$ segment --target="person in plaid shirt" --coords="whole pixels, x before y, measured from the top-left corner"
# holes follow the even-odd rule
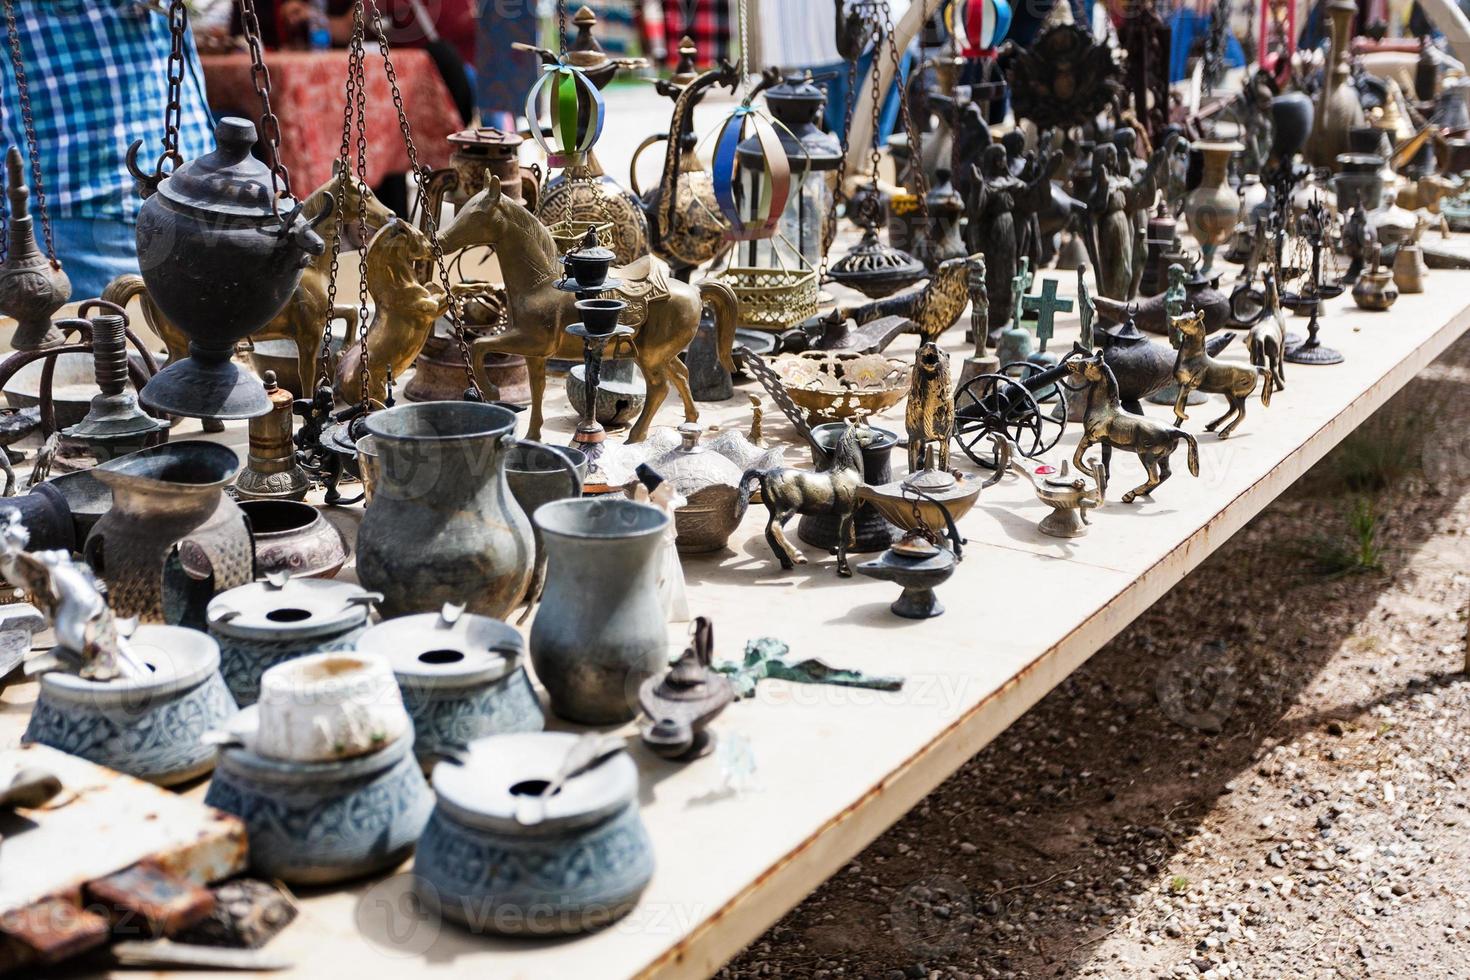
[[[164,3],[156,6],[132,0],[14,0],[17,29],[33,114],[48,211],[52,221],[56,251],[71,281],[73,299],[96,297],[115,275],[139,272],[134,235],[141,201],[125,163],[126,150],[135,139],[144,140],[139,164],[150,168],[160,152],[167,95],[167,60],[172,45]],[[212,119],[207,106],[197,52],[191,36],[186,38],[179,150],[186,161],[213,150]],[[6,57],[0,77],[0,104],[5,142],[27,151],[19,94],[11,61]],[[10,40],[4,19],[0,17],[0,51],[8,52]]]

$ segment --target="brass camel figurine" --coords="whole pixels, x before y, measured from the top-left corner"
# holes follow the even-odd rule
[[[1171,337],[1178,349],[1174,371],[1179,390],[1173,410],[1178,425],[1187,419],[1186,406],[1189,394],[1195,390],[1226,395],[1229,406],[1225,414],[1206,425],[1206,431],[1213,431],[1228,419],[1232,420],[1218,433],[1220,438],[1227,438],[1244,419],[1246,400],[1255,390],[1258,377],[1264,379],[1261,398],[1263,406],[1268,406],[1276,383],[1271,368],[1263,365],[1241,366],[1214,359],[1205,349],[1206,330],[1202,311],[1193,311],[1171,319],[1172,330]]]
[[[1067,375],[1065,383],[1087,393],[1082,424],[1083,433],[1072,460],[1074,468],[1093,479],[1102,490],[1110,476],[1111,451],[1114,447],[1135,453],[1148,473],[1147,482],[1123,494],[1122,501],[1129,504],[1139,496],[1148,495],[1171,476],[1170,457],[1181,440],[1187,442],[1189,471],[1196,478],[1199,474],[1198,446],[1194,437],[1185,430],[1147,417],[1122,410],[1117,382],[1101,351],[1089,355],[1079,344],[1074,349],[1082,355],[1065,361]],[[1084,460],[1087,449],[1100,444],[1102,448],[1101,474]]]

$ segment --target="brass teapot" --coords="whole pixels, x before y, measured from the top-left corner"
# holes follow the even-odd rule
[[[681,61],[674,79],[657,83],[659,93],[675,98],[669,132],[649,136],[637,147],[630,165],[630,185],[648,220],[650,250],[679,270],[697,267],[715,258],[726,246],[724,235],[729,227],[717,204],[712,178],[695,153],[697,139],[692,130],[693,111],[711,85],[723,85],[733,92],[740,76],[734,67],[727,63],[691,78],[685,64],[693,65],[694,44],[687,36],[680,44]],[[661,142],[666,144],[666,156],[659,183],[645,191],[640,188],[636,172],[638,158],[648,148]]]

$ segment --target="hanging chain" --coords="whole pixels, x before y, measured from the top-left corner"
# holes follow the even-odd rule
[[[351,140],[353,113],[356,102],[356,80],[355,65],[362,59],[362,18],[355,14],[353,32],[348,45],[349,59],[346,79],[342,134],[338,158],[340,186],[334,200],[334,236],[331,245],[331,257],[327,285],[327,297],[321,345],[319,353],[318,387],[331,384],[332,371],[330,346],[341,252],[346,226],[346,189],[352,178]],[[358,323],[359,332],[366,326]]]
[[[479,401],[485,399],[475,374],[473,357],[464,331],[460,301],[452,287],[438,231],[439,215],[425,207],[425,230],[447,305],[446,314],[449,320],[452,334],[458,348],[470,389]],[[397,77],[377,0],[366,0],[370,5],[384,60],[386,74],[411,170],[416,180],[420,195],[424,196],[428,175],[419,162]],[[564,0],[559,0],[559,7],[564,19]]]
[[[258,135],[265,148],[266,162],[271,169],[271,181],[272,187],[271,206],[279,217],[278,203],[282,194],[291,195],[289,171],[282,161],[280,153],[281,129],[279,119],[272,110],[270,101],[271,83],[269,71],[264,62],[260,37],[260,27],[253,0],[240,0],[242,25],[249,50],[252,82],[261,106],[260,131]],[[172,0],[178,4],[182,0]]]
[[[53,270],[61,268],[54,245],[52,229],[46,201],[37,136],[35,130],[21,43],[14,6],[14,0],[4,0],[4,11],[6,20],[11,64],[14,70],[31,172],[31,192],[39,214],[47,253]],[[0,262],[8,256],[8,234],[0,237]],[[175,125],[174,155],[177,161],[177,125]],[[173,0],[173,4],[182,10],[183,0]],[[8,231],[9,209],[5,210],[5,224]],[[172,27],[174,12],[172,5],[170,11],[170,22]],[[179,35],[175,34],[175,47],[179,44]],[[174,68],[170,60],[170,81]],[[171,84],[171,96],[175,92]]]
[[[894,84],[897,88],[899,113],[907,136],[910,164],[913,173],[922,226],[926,230],[929,226],[929,215],[927,197],[929,189],[922,158],[922,145],[916,122],[910,110],[908,95],[909,83],[902,77],[900,55],[897,42],[896,30],[891,14],[891,8],[885,5],[883,35],[879,40],[880,46],[886,38],[893,70]],[[881,52],[875,49],[873,63],[875,79],[877,75],[877,61]],[[877,105],[875,101],[875,148],[877,143]]]
[[[568,41],[566,7],[565,0],[558,0],[557,5],[558,30],[560,49],[560,56],[565,60],[568,50]]]
[[[359,234],[364,237],[359,251],[358,304],[359,333],[361,352],[358,363],[358,377],[359,399],[366,412],[369,405],[371,370],[371,360],[368,339],[370,324],[368,309],[368,253],[371,243],[367,238],[367,193],[359,193],[357,215]],[[358,56],[351,68],[355,81],[355,120],[357,139],[356,177],[361,189],[367,186],[367,166],[368,144],[366,134],[366,83],[364,37],[359,37]],[[355,10],[354,30],[366,35],[366,16]],[[381,23],[377,27],[381,35]]]
[[[858,81],[857,76],[858,58],[848,59],[847,70],[847,83],[845,92],[844,123],[840,141],[841,154],[837,168],[832,204],[829,209],[823,234],[823,247],[819,266],[818,281],[823,283],[827,280],[830,246],[835,240],[838,219],[837,212],[838,204],[846,202],[845,182],[847,173],[850,132],[856,106]]]

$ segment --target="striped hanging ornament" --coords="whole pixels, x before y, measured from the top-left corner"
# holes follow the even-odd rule
[[[970,49],[977,54],[989,54],[1005,40],[1012,20],[1012,10],[1007,0],[958,0],[952,8],[953,21],[950,29],[958,36],[966,40]]]
[[[603,125],[605,104],[600,91],[582,71],[570,65],[558,63],[543,66],[541,76],[533,86],[526,101],[525,116],[531,123],[532,137],[547,155],[549,167],[564,168],[580,165],[600,137]],[[541,127],[535,123],[540,96],[549,87],[552,140],[548,141]],[[579,127],[579,119],[584,113],[585,106],[585,125]]]
[[[790,162],[772,123],[765,115],[747,104],[736,108],[721,126],[714,153],[712,176],[717,204],[730,225],[725,238],[740,241],[770,238],[774,235],[791,191]],[[753,131],[761,147],[761,166],[759,172],[748,174],[758,182],[759,190],[754,195],[754,207],[742,209],[736,199],[736,189],[745,169],[739,165],[737,150],[748,129]]]

